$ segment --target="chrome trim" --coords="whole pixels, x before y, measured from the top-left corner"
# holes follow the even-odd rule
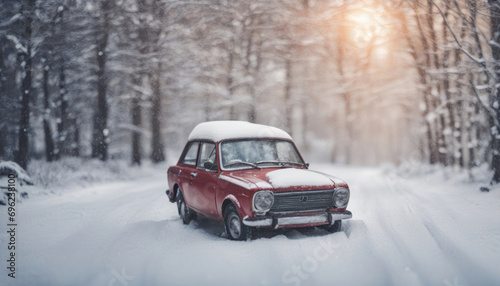
[[[244,224],[251,227],[266,227],[273,226],[273,220],[277,221],[276,222],[275,227],[291,225],[311,224],[322,223],[329,224],[333,224],[337,220],[348,219],[352,218],[352,213],[348,211],[334,213],[324,213],[309,215],[286,216],[278,217],[273,217],[253,218],[255,219],[248,218],[244,218],[243,221]]]
[[[269,226],[273,225],[272,224],[272,219],[270,218],[266,218],[259,220],[249,220],[245,218],[242,222],[247,226],[252,227]]]
[[[317,215],[303,216],[289,217],[277,218],[277,226],[284,225],[306,224],[321,223],[329,222],[328,218],[328,214],[324,213],[323,214]]]
[[[330,213],[330,215],[332,219],[332,224],[337,220],[348,219],[352,218],[352,214],[351,213],[347,214],[345,214],[339,213],[341,214]]]

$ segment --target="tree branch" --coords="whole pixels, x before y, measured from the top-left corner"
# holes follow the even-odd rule
[[[473,87],[474,93],[479,102],[481,106],[491,118],[497,127],[498,128],[500,128],[500,123],[497,119],[495,115],[496,115],[495,111],[492,109],[481,100],[480,96],[475,84],[472,79],[469,82],[472,87]]]
[[[460,50],[468,57],[473,61],[484,66],[485,62],[484,58],[478,58],[473,55],[468,51],[464,49],[458,38],[446,19],[444,14],[440,7],[434,1],[430,0],[433,4],[438,10],[443,19],[443,21],[452,35]]]

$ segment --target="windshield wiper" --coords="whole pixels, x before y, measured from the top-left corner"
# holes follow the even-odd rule
[[[271,163],[278,164],[282,167],[286,166],[285,165],[285,164],[298,165],[303,166],[304,164],[296,162],[285,161],[281,161],[272,160],[268,161],[259,161],[254,164],[262,164]]]
[[[305,166],[305,164],[303,163],[295,162],[285,161],[281,161],[281,163],[286,164],[297,165],[301,166]]]
[[[251,166],[254,168],[261,169],[259,166],[253,163],[243,161],[239,160],[233,160],[229,162],[225,164],[224,163],[224,167],[226,167],[238,164],[242,164],[246,165]]]
[[[270,164],[268,163],[276,164],[280,164],[278,165],[282,166],[282,162],[280,161],[272,160],[268,160],[270,161],[259,161],[254,163],[257,164]]]

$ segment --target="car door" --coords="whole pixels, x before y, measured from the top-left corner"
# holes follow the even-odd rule
[[[191,180],[190,188],[193,194],[193,207],[199,211],[208,215],[213,216],[217,216],[215,198],[218,175],[216,144],[212,142],[201,142],[200,145],[197,164]]]
[[[195,195],[194,195],[192,187],[192,179],[196,171],[196,165],[198,153],[199,145],[200,141],[194,141],[188,143],[185,148],[178,165],[179,167],[180,186],[186,203],[189,207],[192,207]]]

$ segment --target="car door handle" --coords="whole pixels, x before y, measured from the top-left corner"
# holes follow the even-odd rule
[[[191,173],[190,176],[191,174],[191,178],[193,178],[197,176],[197,173]]]

